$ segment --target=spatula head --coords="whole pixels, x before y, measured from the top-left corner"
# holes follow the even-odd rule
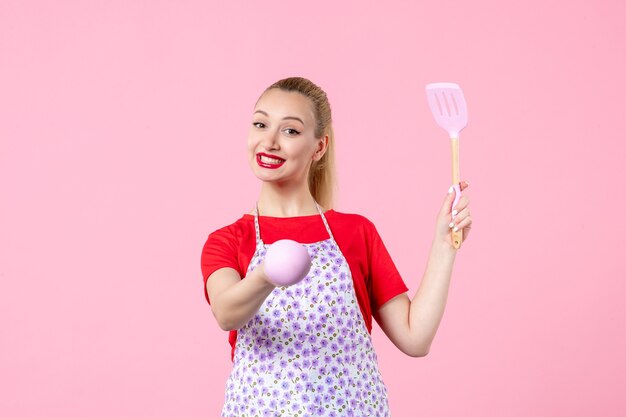
[[[467,108],[464,96],[462,91],[458,84],[454,83],[431,83],[426,85],[426,92],[431,111],[438,125],[447,131],[451,138],[458,138],[460,132],[467,124]]]

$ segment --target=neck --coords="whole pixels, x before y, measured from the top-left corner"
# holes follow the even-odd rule
[[[306,182],[298,186],[280,185],[280,184],[264,182],[262,185],[260,194],[258,200],[258,205],[259,215],[275,217],[292,217],[313,215],[318,213],[313,197]]]

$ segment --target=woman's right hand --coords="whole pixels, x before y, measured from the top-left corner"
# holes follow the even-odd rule
[[[237,330],[247,323],[254,316],[265,300],[274,290],[276,286],[283,286],[292,285],[303,279],[307,274],[311,266],[311,261],[306,248],[302,245],[293,241],[278,244],[279,241],[270,246],[263,261],[242,279],[235,269],[228,267],[222,268],[214,272],[207,280],[207,291],[213,312],[222,330]]]
[[[296,241],[284,239],[275,242],[269,248],[262,263],[262,272],[265,279],[269,282],[276,286],[289,286],[301,281],[309,272],[311,265],[311,260],[306,247]]]

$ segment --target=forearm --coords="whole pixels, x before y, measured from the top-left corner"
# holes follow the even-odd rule
[[[244,325],[249,322],[275,287],[263,278],[261,265],[240,281],[218,294],[212,301],[213,312],[219,323],[221,328],[225,330],[235,330],[240,328]]]
[[[412,346],[419,346],[423,352],[428,352],[443,316],[446,305],[456,251],[451,245],[443,241],[435,240],[432,244],[425,272],[419,288],[411,302],[409,317],[409,332]]]

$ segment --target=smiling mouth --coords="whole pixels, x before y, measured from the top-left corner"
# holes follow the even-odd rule
[[[274,157],[269,156],[265,154],[257,154],[257,162],[261,167],[268,168],[277,168],[283,165],[285,161],[285,160],[280,158]]]

